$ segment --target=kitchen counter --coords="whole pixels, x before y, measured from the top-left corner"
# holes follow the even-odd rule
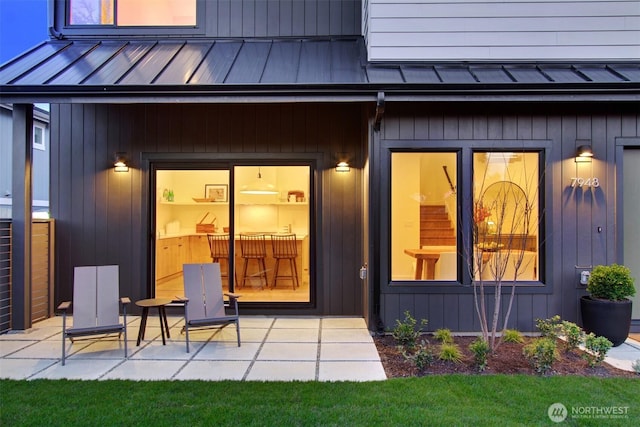
[[[181,230],[181,232],[156,237],[156,281],[159,282],[178,277],[177,275],[182,273],[182,266],[186,263],[211,263],[210,251],[206,233],[198,233],[188,230]],[[296,234],[298,255],[297,259],[299,283],[308,283],[309,261],[309,251],[308,234]],[[241,256],[240,245],[240,234],[236,234],[234,238],[235,256],[235,261],[237,268],[242,268],[244,260]],[[267,270],[273,271],[275,260],[272,255],[272,244],[268,242],[266,246],[267,254]],[[289,233],[265,232],[265,240],[271,241],[270,234],[287,234]],[[251,271],[256,267],[252,264]]]
[[[179,233],[167,234],[157,237],[157,240],[161,240],[166,239],[179,237],[198,236],[205,236],[210,233],[198,233],[194,231],[182,230]],[[247,232],[244,234],[265,234],[265,238],[270,241],[270,234],[288,234],[290,233],[270,232],[265,232],[261,233],[255,232]],[[296,233],[296,240],[304,240],[307,236],[307,234],[300,234]],[[234,237],[238,241],[240,237],[240,233],[236,233]],[[223,233],[212,233],[214,234],[225,234]]]

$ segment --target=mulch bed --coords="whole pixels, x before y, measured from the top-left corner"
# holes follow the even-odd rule
[[[424,336],[432,347],[434,354],[434,362],[422,371],[418,370],[414,363],[406,359],[397,347],[395,339],[391,335],[375,336],[374,341],[379,353],[387,378],[415,377],[444,374],[515,374],[538,375],[523,355],[523,347],[533,339],[525,336],[525,343],[502,343],[495,354],[489,356],[488,365],[483,372],[478,372],[473,361],[473,354],[468,347],[470,343],[474,341],[477,337],[454,337],[454,341],[459,347],[464,357],[460,364],[437,359],[439,344],[431,335]],[[598,377],[615,377],[638,378],[636,373],[618,369],[605,362],[591,369],[581,355],[580,349],[565,353],[560,342],[558,347],[561,358],[555,361],[550,372],[546,372],[546,376],[567,375],[574,375]]]

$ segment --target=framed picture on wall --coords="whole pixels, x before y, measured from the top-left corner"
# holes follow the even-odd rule
[[[228,202],[228,184],[206,184],[205,187],[205,198],[213,202]]]

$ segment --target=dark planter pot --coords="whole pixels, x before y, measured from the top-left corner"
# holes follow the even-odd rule
[[[583,329],[588,333],[592,332],[597,336],[604,336],[612,342],[614,347],[618,346],[624,342],[628,336],[631,322],[632,305],[631,300],[627,299],[620,301],[614,301],[595,299],[589,296],[584,296],[580,298]]]

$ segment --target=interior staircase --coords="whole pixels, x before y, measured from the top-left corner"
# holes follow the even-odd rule
[[[448,214],[444,205],[422,205],[420,208],[420,246],[455,246],[457,242],[455,232]]]

